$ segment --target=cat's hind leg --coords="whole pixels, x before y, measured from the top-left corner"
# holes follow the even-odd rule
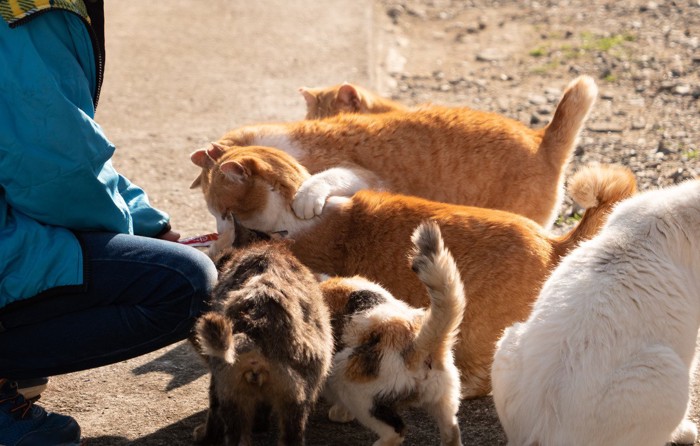
[[[393,406],[384,402],[365,393],[358,389],[353,389],[354,392],[344,393],[341,397],[343,403],[355,416],[359,422],[379,435],[379,438],[372,446],[398,446],[404,441],[405,425]]]
[[[671,435],[670,442],[679,445],[693,444],[696,442],[698,434],[698,429],[695,423],[690,420],[690,413],[692,409],[690,402],[689,403],[684,418]]]
[[[285,405],[280,405],[277,410],[279,421],[279,425],[280,435],[278,441],[278,445],[283,446],[302,446],[304,443],[306,424],[310,413],[310,404],[304,402],[300,403],[293,403]]]
[[[452,382],[446,379],[444,391],[439,400],[435,401],[424,406],[426,410],[430,413],[437,423],[439,428],[441,440],[441,446],[462,446],[461,434],[458,422],[457,415],[460,403],[458,390],[459,388],[459,380]]]
[[[193,434],[193,438],[194,442],[207,445],[219,443],[223,439],[224,433],[224,424],[220,414],[220,403],[216,391],[215,380],[210,376],[209,397],[209,407],[206,420],[195,428]]]
[[[651,345],[639,350],[627,360],[625,364],[613,371],[610,381],[605,385],[605,397],[595,405],[586,405],[595,408],[588,413],[575,416],[569,421],[578,423],[576,434],[583,444],[655,444],[662,445],[671,439],[672,432],[682,436],[687,436],[687,424],[681,423],[686,413],[689,400],[689,368],[672,349],[662,345]],[[559,432],[559,437],[553,437],[555,442],[569,437],[572,432]]]

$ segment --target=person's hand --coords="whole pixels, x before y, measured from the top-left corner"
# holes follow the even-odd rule
[[[177,242],[180,238],[180,233],[171,230],[168,231],[156,237],[163,240]]]

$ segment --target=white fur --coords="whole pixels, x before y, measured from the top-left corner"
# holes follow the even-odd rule
[[[413,308],[404,302],[396,299],[386,290],[379,285],[363,278],[357,277],[343,279],[351,288],[372,291],[385,297],[386,301],[365,312],[354,315],[345,324],[342,342],[346,347],[334,354],[332,370],[326,385],[326,397],[334,403],[329,413],[329,418],[334,421],[347,422],[356,416],[361,423],[370,428],[381,437],[373,445],[399,445],[404,439],[389,426],[373,417],[371,412],[376,396],[414,394],[417,398],[410,404],[427,410],[437,422],[442,436],[442,445],[461,445],[456,415],[460,400],[459,372],[454,363],[451,349],[445,352],[445,357],[439,360],[435,357],[435,363],[444,367],[434,367],[427,364],[421,364],[413,370],[408,369],[402,351],[387,349],[382,352],[378,377],[366,382],[359,382],[347,379],[345,375],[354,348],[363,343],[363,337],[371,327],[384,322],[399,319],[410,321],[423,318],[426,310]]]
[[[564,259],[545,284],[528,320],[507,329],[499,342],[492,370],[494,402],[510,445],[661,445],[668,441],[694,443],[698,430],[687,418],[690,378],[693,369],[695,345],[700,325],[700,181],[690,181],[680,185],[642,194],[622,202],[614,211],[598,236],[583,244]]]
[[[323,171],[313,175],[304,181],[297,191],[293,204],[293,209],[298,218],[309,219],[321,214],[327,199],[330,196],[349,196],[360,190],[370,186],[367,182],[356,174],[354,170],[342,167],[335,167]]]
[[[283,151],[300,162],[306,152],[302,146],[296,142],[292,141],[287,130],[284,126],[276,125],[253,126],[248,130],[254,136],[250,145],[257,146],[273,147]]]
[[[285,198],[277,190],[269,189],[265,207],[260,212],[256,212],[252,218],[246,219],[240,218],[240,223],[246,227],[255,229],[263,232],[272,233],[282,231],[286,231],[290,237],[300,231],[302,231],[317,223],[318,220],[303,220],[296,217],[289,207]]]

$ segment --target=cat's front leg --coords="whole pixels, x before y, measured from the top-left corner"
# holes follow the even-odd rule
[[[292,206],[294,212],[299,218],[309,219],[321,214],[325,205],[327,198],[331,196],[350,196],[359,190],[367,188],[376,187],[378,182],[376,177],[373,173],[360,168],[350,167],[334,167],[313,175],[303,182],[296,193]]]

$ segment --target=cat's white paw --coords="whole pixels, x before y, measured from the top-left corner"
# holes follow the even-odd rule
[[[339,423],[347,423],[351,421],[355,418],[346,408],[339,404],[335,404],[329,409],[328,417],[331,421]]]
[[[694,444],[697,438],[698,431],[696,425],[691,421],[685,418],[674,431],[671,436],[670,441],[672,443],[683,445],[690,444],[690,445]]]
[[[321,179],[317,179],[312,176],[303,183],[298,190],[295,196],[292,204],[292,208],[297,217],[304,219],[310,219],[317,215],[321,215],[325,203],[331,192],[328,184]]]

